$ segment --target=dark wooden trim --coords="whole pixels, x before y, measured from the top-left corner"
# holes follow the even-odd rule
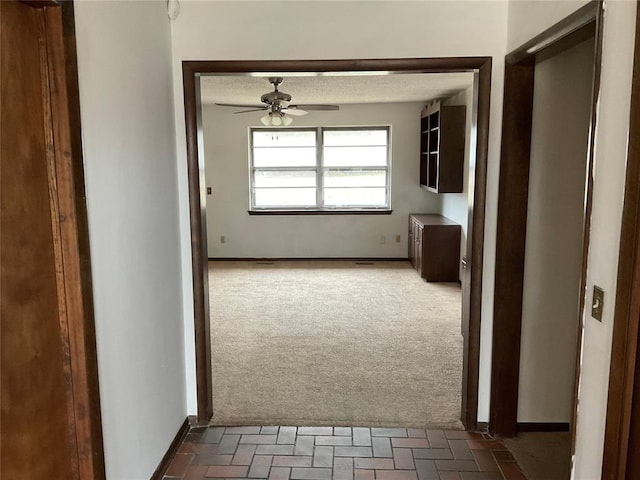
[[[212,393],[212,379],[210,333],[210,322],[208,300],[208,275],[205,230],[206,221],[204,217],[206,211],[202,201],[201,183],[204,184],[201,163],[203,159],[198,159],[198,145],[197,141],[198,129],[197,122],[196,71],[191,69],[187,63],[183,62],[183,76],[187,149],[192,258],[192,274],[194,293],[195,339],[197,402],[197,413],[199,425],[207,425],[213,414]]]
[[[261,210],[248,210],[249,215],[255,215],[259,216],[264,215],[357,215],[389,215],[393,213],[393,210],[358,210],[360,211],[352,210]]]
[[[165,472],[166,472],[172,461],[178,451],[180,446],[190,430],[190,421],[189,417],[186,417],[175,436],[158,466],[149,480],[162,480]]]
[[[517,431],[517,413],[524,272],[533,101],[535,62],[565,50],[583,41],[595,32],[602,12],[602,1],[593,1],[506,56],[505,67],[505,84],[498,203],[492,365],[490,411],[490,432],[506,437],[516,436]],[[588,251],[589,234],[588,229],[591,212],[591,202],[587,200],[585,207],[585,218],[583,248],[583,264],[585,264]],[[591,198],[592,192],[593,147],[589,147],[587,199]],[[594,60],[594,92],[598,92],[600,59],[597,54]],[[592,102],[591,132],[595,126],[597,102]],[[583,293],[586,273],[583,269],[581,283]],[[596,36],[596,42],[601,42],[601,37]],[[597,43],[596,52],[602,47]]]
[[[36,8],[55,7],[59,7],[61,2],[57,0],[18,0],[22,3],[31,7]]]
[[[433,73],[470,71],[477,72],[479,77],[478,128],[473,224],[471,233],[473,258],[471,274],[470,302],[471,306],[467,348],[465,349],[464,368],[469,372],[464,374],[462,421],[468,429],[475,429],[477,422],[478,385],[484,237],[487,158],[488,154],[489,116],[492,62],[491,57],[445,57],[431,58],[340,60],[229,61],[182,61],[183,72],[191,226],[192,258],[194,297],[194,318],[196,335],[196,370],[198,398],[198,416],[200,422],[206,423],[211,415],[211,375],[209,329],[209,311],[203,307],[203,299],[208,299],[206,284],[206,244],[202,235],[202,222],[203,206],[200,198],[207,198],[201,190],[197,137],[197,117],[196,74],[248,74],[252,72],[326,72],[381,71],[397,73]]]
[[[72,390],[72,399],[78,460],[79,478],[105,479],[105,475],[96,345],[88,227],[84,182],[84,169],[82,151],[75,29],[73,3],[69,1],[44,7],[44,23],[46,35],[46,49],[53,132],[53,156],[52,181],[55,185],[57,208],[60,220],[54,233],[60,240],[61,265],[64,290],[62,300],[66,308],[66,327],[71,371],[69,379]]]
[[[68,139],[66,129],[66,104],[59,105],[60,99],[55,85],[60,73],[56,71],[56,64],[51,45],[60,40],[61,34],[48,27],[44,9],[39,9],[38,13],[33,17],[37,19],[39,34],[40,60],[40,78],[43,114],[45,127],[47,183],[49,194],[49,204],[51,219],[52,245],[56,276],[56,285],[58,308],[59,337],[63,355],[63,373],[65,388],[67,412],[67,438],[70,445],[68,461],[72,478],[80,479],[78,444],[78,427],[75,417],[76,403],[74,397],[75,386],[73,376],[74,370],[72,365],[76,358],[71,351],[71,323],[76,312],[67,311],[69,301],[74,301],[74,294],[66,291],[69,283],[74,281],[65,273],[65,260],[73,262],[75,258],[65,258],[69,247],[76,240],[72,237],[68,237],[59,221],[62,215],[68,215],[68,202],[74,198],[68,194],[68,178],[64,178],[68,172],[61,168],[59,161]]]
[[[278,257],[274,258],[242,257],[209,257],[208,261],[212,262],[219,261],[248,261],[246,262],[255,261],[261,262],[280,261],[357,261],[369,262],[380,261],[408,262],[408,258],[390,257],[341,257]]]
[[[183,71],[187,69],[193,73],[212,74],[236,74],[241,75],[253,72],[301,72],[341,72],[364,71],[370,72],[381,71],[396,73],[432,73],[472,71],[480,69],[491,57],[442,57],[440,58],[414,58],[380,59],[320,60],[283,60],[211,61],[182,61]]]
[[[536,55],[536,61],[540,62],[552,57],[582,42],[594,37],[597,32],[597,16],[595,21],[591,20],[582,27],[576,30],[540,51]],[[590,11],[593,4],[589,3],[584,8]]]
[[[631,99],[629,135],[624,204],[623,208],[613,332],[602,475],[603,480],[615,480],[625,478],[637,478],[638,472],[637,460],[634,464],[631,457],[637,457],[638,423],[638,389],[640,385],[640,367],[637,363],[640,358],[638,353],[640,310],[640,114],[640,31],[640,9],[637,10],[635,49]]]
[[[466,347],[463,352],[463,373],[464,377],[462,395],[462,420],[468,431],[477,429],[479,383],[480,343],[482,302],[485,217],[487,170],[487,161],[489,149],[489,137],[492,59],[488,58],[479,68],[478,75],[477,140],[472,224],[467,228],[471,231],[471,261],[470,304],[469,321],[466,334]]]
[[[517,422],[517,432],[570,432],[570,423],[566,422]]]
[[[508,438],[516,434],[522,306],[522,297],[524,274],[524,261],[526,230],[533,99],[534,61],[532,57],[526,61],[515,65],[507,64],[505,70],[505,85],[497,221],[492,362],[490,411],[490,431]]]

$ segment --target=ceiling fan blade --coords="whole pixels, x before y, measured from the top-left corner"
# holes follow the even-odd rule
[[[339,110],[339,105],[330,105],[308,104],[302,104],[300,105],[289,105],[289,108],[293,108],[307,110],[318,110],[331,111],[335,111]]]
[[[295,108],[285,108],[287,109],[282,109],[282,113],[284,113],[293,116],[301,116],[306,115],[309,113],[306,111],[301,109]]]
[[[268,106],[263,104],[231,104],[219,103],[215,103],[215,105],[220,106],[226,107],[243,108],[250,108],[259,109],[268,108]]]
[[[251,112],[262,111],[268,110],[268,107],[264,107],[262,108],[255,108],[247,110],[239,111],[233,113],[235,114],[247,113]]]

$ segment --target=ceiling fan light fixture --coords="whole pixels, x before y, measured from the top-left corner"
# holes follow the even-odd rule
[[[266,126],[287,126],[291,124],[293,120],[291,116],[281,113],[270,112],[261,118],[261,122]]]

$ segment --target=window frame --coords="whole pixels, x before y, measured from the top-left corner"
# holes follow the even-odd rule
[[[328,126],[306,127],[249,127],[249,153],[248,157],[249,167],[249,213],[254,214],[392,214],[391,201],[391,174],[392,170],[391,125],[374,125],[372,126]],[[359,131],[381,130],[386,132],[386,164],[382,166],[330,167],[325,166],[323,161],[324,151],[324,132],[331,131]],[[384,170],[386,174],[385,193],[385,206],[324,206],[325,187],[324,182],[324,174],[325,170],[339,171]],[[315,165],[311,166],[287,167],[254,167],[254,132],[266,132],[297,131],[311,131],[315,133]],[[312,169],[315,173],[316,183],[315,187],[308,187],[316,189],[316,201],[314,206],[271,206],[263,207],[255,205],[255,196],[256,188],[261,188],[255,186],[255,171],[308,171]],[[342,187],[346,188],[382,188],[380,187]],[[281,187],[285,188],[305,188],[303,187]]]

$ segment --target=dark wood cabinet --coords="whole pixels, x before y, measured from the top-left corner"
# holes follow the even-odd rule
[[[420,130],[420,185],[435,193],[461,193],[463,189],[465,133],[466,123],[466,106],[445,106],[438,102],[433,102],[424,109],[421,117]]]
[[[461,226],[447,218],[436,214],[411,214],[409,218],[408,249],[409,260],[420,276],[429,282],[459,282]]]

